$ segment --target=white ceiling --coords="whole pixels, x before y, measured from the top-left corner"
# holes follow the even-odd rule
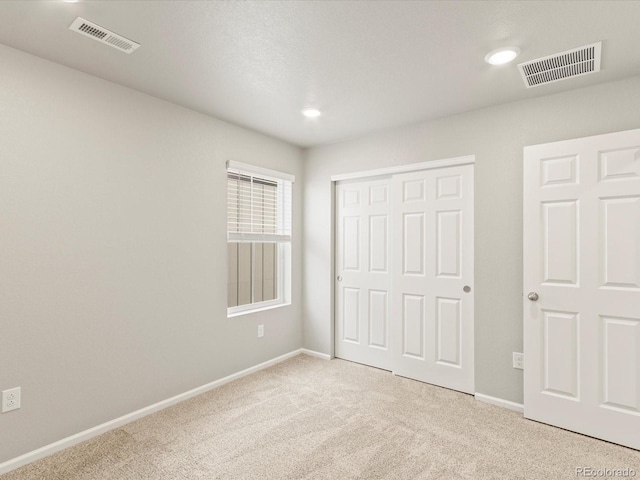
[[[640,74],[640,1],[586,1],[282,1],[81,1],[73,4],[60,1],[0,1],[0,43],[228,121],[278,137],[303,147],[323,144],[376,131],[499,104]],[[526,90],[515,64],[602,40],[602,72]],[[131,56],[67,30],[77,15],[142,44]],[[488,51],[512,44],[523,50],[518,60],[509,66],[491,67],[482,60]],[[325,113],[317,120],[304,119],[299,112],[305,106],[317,106]]]

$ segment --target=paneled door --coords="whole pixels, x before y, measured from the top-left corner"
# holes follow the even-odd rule
[[[524,273],[525,417],[631,447],[640,450],[640,129],[528,147],[524,148]]]
[[[393,319],[392,330],[393,352],[393,372],[399,375],[469,393],[474,393],[474,295],[472,290],[474,275],[473,165],[460,166],[394,175],[392,184],[393,224]]]
[[[353,180],[338,183],[336,187],[336,324],[335,353],[337,357],[389,370],[399,375],[470,393],[474,393],[473,262],[473,164],[395,174],[373,180]]]
[[[337,357],[389,370],[391,369],[389,335],[390,309],[390,182],[389,178],[340,183],[336,186],[336,315],[336,330],[335,353]]]

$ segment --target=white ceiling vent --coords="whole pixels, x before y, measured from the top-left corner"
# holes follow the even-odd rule
[[[526,87],[530,88],[545,84],[551,83],[573,77],[580,76],[600,71],[601,49],[601,42],[592,44],[534,60],[520,64],[518,66]]]
[[[140,44],[121,36],[87,20],[79,17],[70,25],[69,29],[117,49],[126,53],[130,54],[140,46]]]

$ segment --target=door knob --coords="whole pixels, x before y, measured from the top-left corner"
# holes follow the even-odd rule
[[[465,293],[469,293],[471,291],[471,287],[469,286],[465,286],[464,285],[463,290]]]
[[[339,275],[338,277],[337,275],[337,281],[340,282],[341,282],[343,278],[341,278],[343,277]]]
[[[530,292],[528,295],[528,299],[531,301],[536,301],[539,299],[539,295],[535,292]]]

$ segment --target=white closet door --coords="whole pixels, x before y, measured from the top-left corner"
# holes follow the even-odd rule
[[[640,450],[640,130],[623,132],[529,147],[524,149],[524,271],[525,417],[632,447]]]
[[[392,308],[393,370],[396,374],[469,393],[474,393],[474,300],[473,285],[474,275],[473,165],[467,165],[394,175],[392,180],[393,234],[393,304]]]
[[[336,330],[335,353],[337,357],[389,370],[391,369],[389,341],[390,285],[390,181],[387,179],[341,183],[336,186]]]

